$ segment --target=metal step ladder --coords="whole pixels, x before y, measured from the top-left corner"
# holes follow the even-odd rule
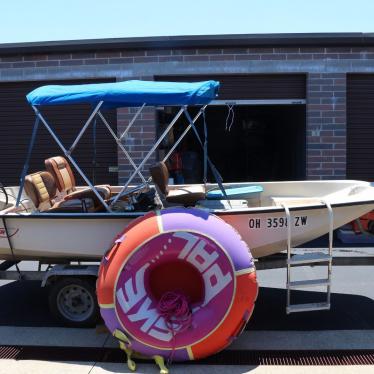
[[[326,206],[329,217],[329,246],[326,252],[318,252],[302,254],[293,254],[292,241],[291,214],[288,206],[282,203],[282,205],[285,210],[287,221],[287,286],[287,299],[286,314],[301,312],[323,310],[330,310],[331,288],[332,262],[333,238],[333,211],[329,202],[325,201],[320,201]],[[308,287],[315,287],[318,286],[326,286],[326,302],[320,302],[300,304],[291,304],[291,291],[296,289]],[[327,278],[320,279],[306,280],[292,281],[291,276],[292,270],[295,266],[316,264],[317,263],[326,263],[327,269]]]

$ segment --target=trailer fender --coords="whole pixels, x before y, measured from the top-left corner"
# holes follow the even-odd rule
[[[97,265],[74,265],[66,264],[64,265],[56,265],[51,269],[47,271],[42,280],[41,287],[47,286],[54,278],[59,277],[93,277],[97,278],[98,274],[99,266]]]

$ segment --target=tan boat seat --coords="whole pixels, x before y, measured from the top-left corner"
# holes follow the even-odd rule
[[[60,156],[56,156],[45,160],[45,164],[47,171],[51,173],[55,180],[57,187],[60,192],[65,192],[67,193],[75,191],[76,187],[75,177],[70,166],[65,158]]]
[[[94,207],[93,199],[74,199],[67,201],[63,200],[57,201],[57,187],[53,177],[48,171],[40,171],[26,176],[24,188],[26,193],[32,201],[36,209],[40,211],[57,212],[77,212],[92,211]]]
[[[56,183],[58,189],[63,195],[65,200],[89,198],[93,199],[96,207],[98,208],[103,205],[93,191],[89,188],[77,189],[74,174],[68,162],[64,157],[60,156],[56,156],[45,160],[45,165],[48,172],[52,174]],[[111,194],[110,185],[100,185],[95,187],[104,200],[110,199]]]
[[[187,186],[179,187],[174,189],[170,189],[168,185],[169,177],[169,173],[167,167],[164,162],[158,162],[150,168],[150,172],[153,181],[157,187],[158,191],[167,202],[175,204],[179,204],[187,206],[191,206],[195,205],[197,201],[205,199],[205,195],[204,188],[198,185],[192,186]]]

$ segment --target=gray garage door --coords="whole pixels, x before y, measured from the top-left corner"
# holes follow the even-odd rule
[[[374,74],[351,74],[347,76],[347,178],[371,181],[374,181]]]
[[[98,82],[93,80],[75,80],[71,81],[0,83],[0,181],[5,185],[14,185],[19,184],[19,177],[22,170],[35,118],[33,111],[26,101],[25,95],[36,87],[47,84],[72,84]],[[117,184],[117,173],[109,171],[110,166],[117,166],[117,148],[114,140],[108,136],[108,132],[102,123],[97,121],[96,134],[91,126],[79,143],[73,155],[89,178],[93,178],[96,184],[104,183]],[[70,146],[78,133],[82,124],[86,121],[91,109],[89,105],[73,105],[69,106],[58,106],[42,108],[42,112],[49,121],[65,146]],[[44,159],[56,155],[61,155],[62,153],[45,128],[41,126],[39,131],[30,166],[29,172],[44,170]],[[116,132],[116,110],[107,111],[106,116]],[[76,172],[77,183],[82,183]],[[92,163],[96,153],[96,164]],[[94,146],[96,142],[96,152]]]

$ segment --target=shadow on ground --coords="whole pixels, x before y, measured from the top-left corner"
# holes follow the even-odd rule
[[[374,329],[374,300],[364,296],[334,293],[331,296],[331,310],[327,311],[320,311],[286,314],[286,290],[273,288],[260,287],[258,298],[253,315],[247,327],[250,330],[343,330],[366,329]],[[318,292],[293,291],[292,296],[291,303],[321,302],[326,300],[326,294]]]
[[[253,315],[247,327],[251,330],[327,330],[374,329],[374,300],[363,296],[332,293],[331,301],[332,305],[331,311],[323,311],[300,313],[286,315],[285,309],[286,297],[286,291],[281,289],[261,287]],[[40,281],[27,281],[23,282],[14,282],[0,287],[0,326],[43,326],[48,327],[59,326],[50,313],[48,307],[48,290],[40,287]],[[326,296],[322,293],[313,292],[293,291],[294,298],[293,303],[304,303],[312,301],[323,301]]]

